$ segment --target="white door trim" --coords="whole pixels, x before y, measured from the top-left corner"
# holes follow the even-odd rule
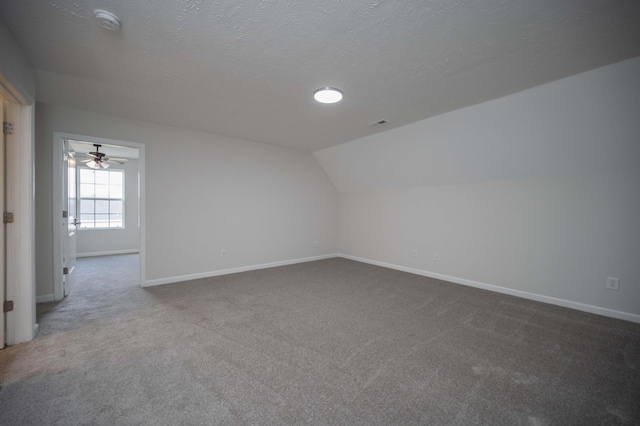
[[[96,144],[125,146],[139,150],[139,210],[140,238],[140,285],[146,282],[145,239],[145,144],[118,140],[59,132],[53,132],[53,175],[52,184],[53,206],[53,266],[54,300],[61,300],[63,296],[62,269],[63,266],[62,253],[63,246],[62,231],[63,192],[63,172],[62,161],[64,140],[68,139],[81,141]]]
[[[13,345],[32,340],[36,331],[35,300],[35,203],[34,172],[35,168],[34,127],[34,104],[26,104],[26,101],[4,76],[0,75],[0,94],[10,101],[7,110],[7,120],[13,123],[13,133],[6,138],[7,147],[6,166],[7,179],[6,183],[7,199],[5,209],[14,213],[14,223],[8,226],[5,235],[7,242],[7,262],[5,266],[7,275],[6,290],[6,300],[14,301],[14,310],[6,314],[6,344]]]
[[[33,105],[34,99],[29,99],[25,96],[23,96],[22,92],[14,87],[4,75],[0,72],[0,95],[4,96],[5,99],[12,102],[23,105]]]
[[[6,227],[3,223],[0,233],[0,306],[4,306],[6,288],[5,259],[6,234],[5,229]],[[0,208],[2,212],[6,211],[5,206],[5,166],[5,150],[4,133],[0,133]],[[4,348],[6,342],[5,329],[5,319],[6,315],[3,310],[0,314],[0,349]],[[3,121],[5,116],[4,111],[5,99],[0,92],[0,121]]]

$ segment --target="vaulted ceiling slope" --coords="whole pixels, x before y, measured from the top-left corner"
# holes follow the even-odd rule
[[[37,100],[245,139],[315,151],[525,89],[608,64],[640,56],[640,3],[636,0],[388,0],[255,1],[251,0],[164,0],[148,1],[2,0],[0,13],[37,71]],[[340,87],[346,96],[340,104],[323,105],[313,102],[312,91],[325,85]],[[107,9],[118,16],[123,24],[120,32],[110,32],[96,25],[92,11],[98,8]],[[382,119],[389,121],[384,126],[367,125]]]

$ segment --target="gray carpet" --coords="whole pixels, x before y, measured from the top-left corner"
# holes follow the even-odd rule
[[[495,425],[640,424],[640,325],[516,298],[342,259],[326,260],[143,289],[134,286],[137,276],[135,255],[91,260],[99,266],[83,269],[79,289],[62,302],[38,305],[41,332],[36,340],[0,351],[0,423],[25,425],[72,424],[124,425],[235,424],[328,424],[363,425],[388,424],[480,424]],[[122,260],[130,265],[127,272],[120,272],[110,263]]]

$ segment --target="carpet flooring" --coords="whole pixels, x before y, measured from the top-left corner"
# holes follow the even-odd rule
[[[148,288],[137,288],[137,256],[127,255],[81,261],[78,289],[65,300],[38,305],[39,336],[31,342],[0,350],[0,423],[10,425],[120,425],[275,424],[364,425],[400,424],[450,425],[565,425],[640,424],[640,325],[338,258]],[[130,265],[122,271],[115,264]]]

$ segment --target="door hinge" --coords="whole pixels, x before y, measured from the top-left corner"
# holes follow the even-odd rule
[[[14,307],[14,302],[12,301],[4,301],[3,308],[3,312],[5,313],[13,311]]]
[[[3,212],[3,223],[13,223],[14,221],[14,216],[12,212]]]
[[[68,217],[68,213],[67,211],[63,211],[62,214],[62,218],[66,218]]]
[[[6,134],[10,135],[13,134],[13,124],[8,122],[3,122],[3,133]]]
[[[70,272],[69,271],[68,267],[63,267],[63,274],[66,275]]]

